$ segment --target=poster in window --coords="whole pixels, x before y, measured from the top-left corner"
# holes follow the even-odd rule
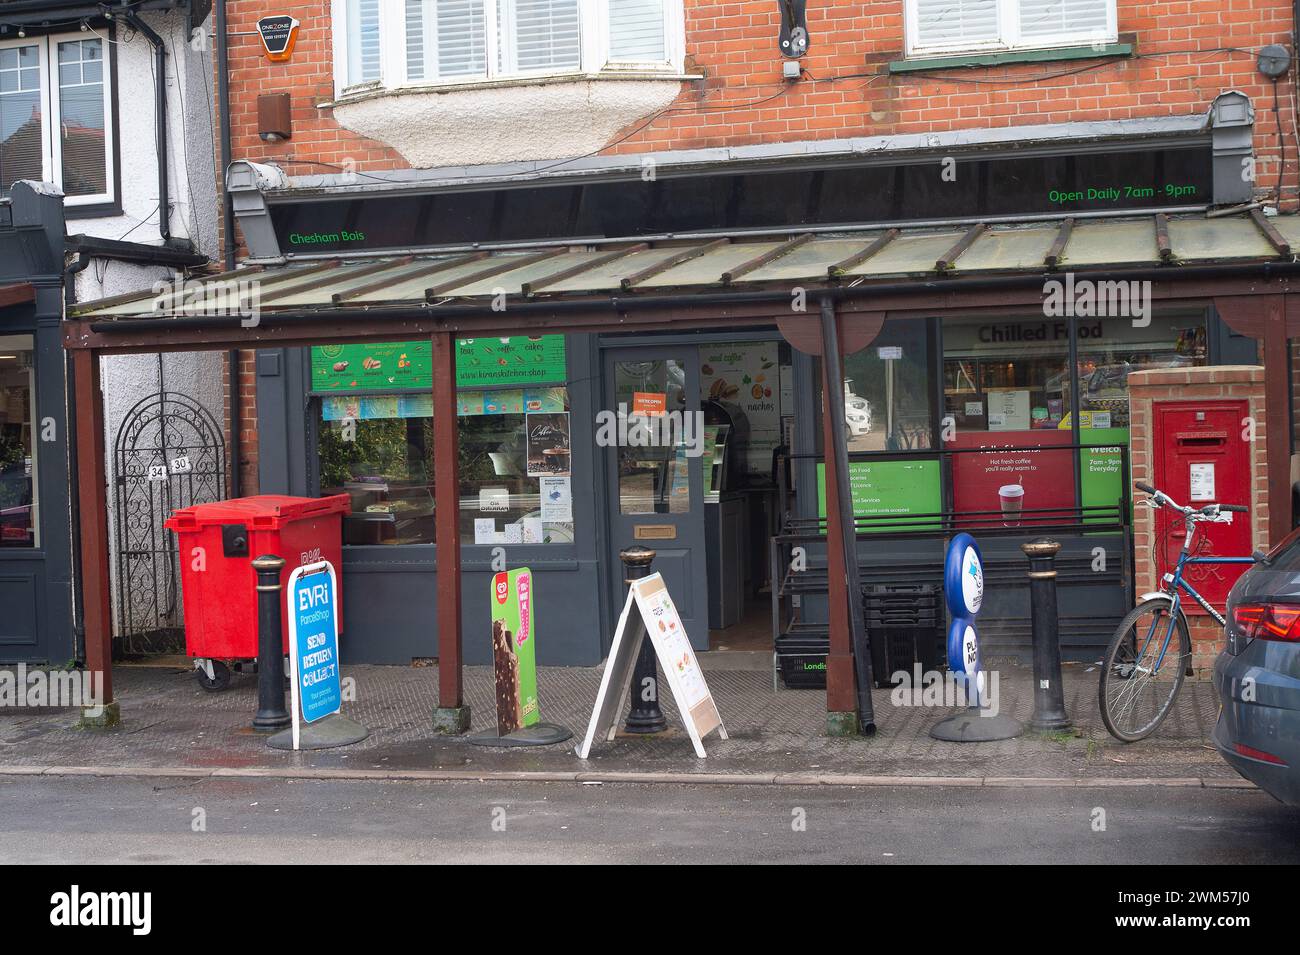
[[[540,503],[540,521],[544,523],[567,523],[573,520],[572,509],[571,486],[568,476],[542,476],[539,481]]]
[[[531,413],[526,415],[527,476],[570,475],[570,435],[569,412],[553,413]]]
[[[1030,394],[1028,390],[1016,389],[991,389],[987,392],[988,406],[988,427],[990,431],[1008,431],[1029,430],[1031,426]]]

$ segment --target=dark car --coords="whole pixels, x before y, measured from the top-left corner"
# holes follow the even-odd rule
[[[1242,775],[1287,805],[1300,805],[1300,530],[1293,533],[1246,572],[1230,592],[1227,605],[1226,646],[1215,661],[1214,676],[1222,706],[1212,739],[1223,756]]]

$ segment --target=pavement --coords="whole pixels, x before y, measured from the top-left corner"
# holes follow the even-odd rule
[[[493,779],[482,782],[415,782],[256,778],[0,777],[0,857],[7,863],[476,863],[837,863],[1166,864],[1209,865],[1300,862],[1300,815],[1256,791],[1122,788],[943,789],[910,787],[580,785]],[[1058,933],[1064,923],[1073,935],[1118,913],[1113,889],[1185,889],[1197,876],[1168,879],[1117,868],[1086,880],[1054,870],[1048,881],[1072,907],[1066,917],[1040,874],[1012,876],[1037,882],[1009,893],[1008,874],[980,880],[995,887],[973,896],[1011,902],[1015,928],[1040,911]],[[51,886],[39,878],[18,880],[7,898],[10,924],[19,926],[23,917],[47,918]],[[155,884],[154,916],[180,918],[192,935],[197,884],[187,875],[178,899]],[[428,889],[371,877],[390,909],[393,898],[427,899]],[[971,892],[964,880],[941,887],[929,876],[913,890],[933,912],[943,891]],[[1199,877],[1215,889],[1242,888],[1236,874],[1206,868]],[[339,905],[355,904],[355,887],[344,886]],[[898,915],[898,898],[885,893],[883,910]],[[231,902],[235,920],[244,917],[238,899]],[[1278,925],[1284,931],[1285,902],[1280,902]]]
[[[579,760],[572,748],[585,732],[600,680],[600,668],[538,668],[542,719],[569,727],[576,739],[555,746],[507,749],[472,746],[464,738],[435,736],[430,717],[437,698],[437,667],[349,666],[343,674],[355,680],[355,699],[344,704],[344,713],[371,730],[366,741],[338,749],[296,753],[273,750],[249,726],[256,707],[256,677],[236,674],[230,689],[216,694],[202,691],[187,670],[175,667],[117,665],[113,674],[122,723],[110,729],[78,729],[78,712],[68,709],[0,708],[0,775],[130,775],[146,771],[154,776],[442,780],[508,779],[532,781],[693,782],[744,784],[984,787],[1049,786],[1067,787],[1160,785],[1166,787],[1253,788],[1221,760],[1209,738],[1219,707],[1211,684],[1188,680],[1170,717],[1151,739],[1122,745],[1107,734],[1096,712],[1097,668],[1069,663],[1064,669],[1066,708],[1075,725],[1067,732],[988,743],[949,743],[930,739],[928,729],[953,708],[894,705],[890,690],[873,691],[878,733],[870,738],[827,737],[824,690],[774,690],[770,672],[723,668],[711,653],[703,668],[731,738],[706,737],[707,759],[697,759],[670,699],[662,702],[671,730],[654,738],[620,736],[611,742],[596,741],[589,760]],[[491,668],[467,667],[466,692],[474,733],[495,727]],[[1029,668],[1000,665],[1002,710],[1024,721],[1033,707]]]

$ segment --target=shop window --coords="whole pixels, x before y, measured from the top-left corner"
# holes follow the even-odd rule
[[[34,352],[31,336],[0,336],[0,547],[38,547],[36,442],[32,434],[36,418],[33,406],[35,391]]]
[[[844,357],[845,433],[851,457],[849,464],[850,490],[855,515],[874,519],[861,527],[864,531],[898,529],[890,521],[907,521],[912,529],[926,526],[912,516],[935,514],[942,510],[941,472],[936,454],[927,454],[934,446],[930,332],[928,319],[889,320],[871,345]],[[818,514],[826,516],[824,464],[817,462]],[[819,404],[821,408],[821,359],[814,360]],[[822,450],[821,418],[818,414],[817,447]]]
[[[910,56],[1050,48],[1083,45],[1101,45],[1117,41],[1116,0],[905,0],[907,51]]]
[[[843,357],[846,438],[850,452],[908,451],[927,450],[933,446],[930,357],[925,319],[890,320],[870,346]],[[819,399],[821,387],[821,366],[818,358],[815,363]]]
[[[944,446],[950,451],[954,511],[971,517],[971,527],[986,523],[1014,525],[1025,516],[1032,522],[1067,518],[1076,503],[1073,442],[1068,319],[1006,320],[945,320],[943,327],[944,416],[941,422]]]
[[[681,0],[502,0],[335,0],[334,24],[339,44],[336,73],[339,91],[372,85],[389,87],[564,74],[595,74],[602,71],[637,70],[681,72]]]
[[[1208,362],[1205,319],[1202,313],[1192,315],[1155,317],[1144,327],[1125,320],[1078,320],[1079,383],[1081,440],[1089,444],[1087,431],[1119,429],[1127,441],[1129,423],[1128,374],[1145,369],[1201,366]]]
[[[1129,436],[1128,374],[1145,368],[1193,366],[1207,362],[1204,315],[1134,319],[1075,318],[1078,363],[1072,375],[1069,361],[1070,319],[950,320],[943,323],[944,447],[952,451],[954,509],[960,513],[979,513],[985,518],[1036,510],[1042,517],[1062,516],[1077,503],[1087,507],[1113,507],[1122,493],[1117,449],[1127,447]],[[1081,449],[1076,473],[1074,403],[1078,402],[1077,436]],[[997,523],[1018,523],[1014,515]]]
[[[1068,372],[1069,320],[950,320],[944,322],[944,414],[956,435],[996,433],[1010,445],[1017,437],[1043,430],[1069,429],[1070,385]]]
[[[0,194],[4,194],[19,179],[53,181],[62,188],[69,206],[114,201],[113,138],[110,75],[105,60],[106,40],[78,33],[75,39],[57,36],[0,41]]]
[[[548,383],[565,379],[564,336],[536,336],[502,339],[466,339],[458,342],[458,383],[492,387],[460,387],[457,392],[458,464],[461,544],[572,544],[574,537],[571,490],[571,436],[567,387]],[[312,348],[312,388],[317,394],[320,493],[348,493],[353,511],[344,518],[345,544],[434,544],[433,416],[430,343],[401,342]]]

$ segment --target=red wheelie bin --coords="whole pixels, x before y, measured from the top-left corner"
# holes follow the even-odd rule
[[[187,654],[195,660],[195,677],[204,689],[216,692],[229,686],[232,668],[240,668],[256,660],[258,649],[256,574],[250,562],[260,555],[273,554],[284,558],[283,584],[296,567],[327,559],[341,578],[342,515],[351,511],[350,496],[343,494],[320,498],[260,495],[190,506],[175,511],[164,525],[178,536]],[[287,604],[280,601],[286,654],[289,632]]]

